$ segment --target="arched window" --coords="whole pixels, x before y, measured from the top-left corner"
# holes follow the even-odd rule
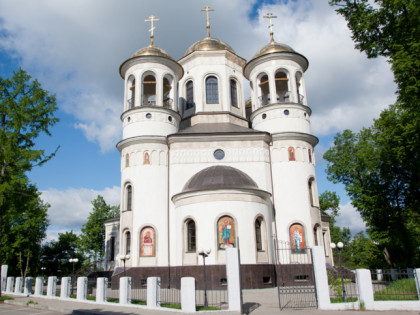
[[[128,105],[128,109],[132,109],[135,105],[135,81],[134,77],[130,76],[128,84],[129,84],[128,99],[127,101]]]
[[[126,155],[125,162],[125,166],[128,167],[129,167],[129,157],[130,157],[128,153]]]
[[[231,79],[230,82],[230,87],[231,101],[231,105],[235,107],[238,107],[238,99],[237,88],[237,84],[235,80]]]
[[[128,255],[130,254],[131,250],[131,234],[128,230],[125,234],[125,254]]]
[[[173,99],[171,97],[172,86],[171,85],[172,78],[170,77],[169,79],[165,77],[163,80],[163,106],[166,108],[172,108]]]
[[[268,76],[265,74],[261,76],[259,80],[259,96],[260,106],[262,106],[267,105],[271,103],[270,97],[269,84]]]
[[[289,161],[295,161],[295,149],[293,147],[289,147],[288,149]]]
[[[211,76],[206,79],[206,103],[209,104],[218,104],[219,102],[218,89],[218,82],[216,77],[212,76]]]
[[[132,187],[131,185],[127,185],[126,190],[126,209],[127,211],[131,211],[132,209]]]
[[[143,257],[154,257],[155,255],[155,245],[156,241],[155,234],[155,230],[151,227],[146,227],[141,230],[140,235],[140,256]]]
[[[145,105],[156,105],[156,80],[154,76],[152,75],[148,75],[144,78],[143,83],[143,95],[142,104]]]
[[[290,240],[292,247],[291,245],[291,250],[292,254],[301,254],[306,252],[306,244],[304,230],[303,226],[301,224],[295,223],[296,224],[292,224],[289,230]]]
[[[109,257],[109,261],[113,262],[115,258],[115,238],[113,235],[110,239],[110,246]]]
[[[218,248],[219,250],[223,250],[227,248],[236,247],[236,236],[235,227],[233,219],[229,216],[222,216],[218,221],[217,225],[218,243]]]
[[[186,222],[187,236],[186,234],[187,237],[186,242],[187,240],[186,249],[187,247],[187,252],[195,252],[196,250],[196,226],[194,221],[193,220],[189,220]]]
[[[194,107],[194,96],[193,81],[191,80],[187,82],[186,87],[186,108],[188,109]]]
[[[308,149],[308,155],[309,163],[312,163],[312,154],[311,149]]]
[[[308,182],[308,189],[310,201],[310,205],[313,206],[315,206],[315,202],[314,183],[314,178],[310,178]]]
[[[256,243],[256,247],[257,251],[263,251],[262,236],[262,225],[261,218],[257,218],[255,222],[255,227]]]
[[[296,85],[297,93],[298,103],[302,105],[303,105],[303,100],[304,96],[301,93],[301,82],[302,74],[299,72],[297,72],[296,75]]]
[[[276,96],[277,100],[275,100],[279,103],[289,102],[290,100],[290,93],[288,87],[288,81],[287,74],[282,71],[278,71],[275,76],[276,92]]]

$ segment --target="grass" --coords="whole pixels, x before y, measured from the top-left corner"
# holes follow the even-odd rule
[[[114,303],[119,303],[119,298],[112,298],[108,297],[107,300],[107,302]]]
[[[391,282],[385,289],[375,292],[374,296],[374,300],[377,301],[401,300],[419,300],[417,293],[416,286],[414,278],[409,279],[401,279]]]
[[[344,301],[343,297],[331,297],[330,299],[331,303],[345,303],[356,302],[358,300],[357,297],[346,297],[346,301]]]
[[[131,300],[131,304],[140,305],[147,305],[147,302],[146,301],[136,300]]]
[[[32,300],[30,300],[26,302],[26,306],[30,306],[28,305],[33,304],[35,305],[39,303]]]
[[[206,306],[208,307],[202,306],[196,306],[196,311],[218,311],[222,309],[217,307],[211,306]]]
[[[181,310],[181,304],[175,304],[163,303],[162,302],[161,307],[168,308],[177,309]]]
[[[14,298],[9,296],[1,296],[0,299],[0,301],[10,300],[14,300]]]

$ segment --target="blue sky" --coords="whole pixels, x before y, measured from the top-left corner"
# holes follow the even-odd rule
[[[121,137],[121,115],[123,96],[123,82],[118,73],[119,65],[137,50],[149,44],[148,24],[143,21],[153,14],[160,18],[155,31],[155,44],[164,49],[177,61],[190,45],[205,36],[205,16],[200,10],[207,4],[217,11],[211,13],[211,34],[231,45],[238,55],[248,60],[269,41],[268,20],[261,17],[270,12],[279,17],[273,21],[275,40],[289,45],[309,59],[310,66],[305,75],[308,103],[313,112],[311,119],[312,131],[321,141],[316,149],[318,191],[335,190],[341,195],[341,217],[337,222],[343,226],[350,226],[353,233],[363,229],[363,224],[350,204],[342,186],[329,183],[326,179],[325,166],[322,155],[329,147],[336,132],[348,128],[355,131],[370,124],[383,108],[395,100],[393,78],[388,64],[382,59],[369,59],[355,49],[344,20],[329,7],[327,0],[284,1],[220,0],[154,0],[127,0],[123,2],[115,0],[0,0],[0,76],[7,77],[20,66],[40,81],[44,88],[56,94],[59,108],[57,115],[61,120],[52,130],[52,136],[39,138],[38,146],[51,152],[60,146],[57,156],[43,166],[32,171],[30,177],[42,192],[42,198],[51,204],[49,215],[51,225],[48,231],[48,239],[56,238],[58,233],[70,230],[79,231],[91,209],[90,201],[100,194],[111,204],[119,204],[120,158],[115,146]]]

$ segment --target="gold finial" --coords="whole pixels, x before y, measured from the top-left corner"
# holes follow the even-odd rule
[[[268,13],[267,16],[262,17],[264,18],[268,18],[269,20],[270,25],[269,23],[270,32],[271,42],[274,42],[273,33],[273,26],[274,26],[272,22],[273,17],[274,18],[277,18],[277,16],[273,16],[273,14],[272,13]]]
[[[154,46],[154,32],[153,32],[155,28],[154,26],[154,22],[158,21],[161,19],[157,19],[154,15],[152,15],[148,18],[150,19],[146,19],[145,22],[151,22],[151,29],[150,27],[149,32],[151,32],[151,37],[150,35],[151,41],[151,42],[150,46]]]
[[[200,10],[203,12],[204,10],[206,13],[206,17],[207,27],[206,25],[207,31],[207,37],[210,37],[210,21],[209,12],[211,11],[215,11],[215,10],[210,8],[210,6],[206,5],[204,9]]]

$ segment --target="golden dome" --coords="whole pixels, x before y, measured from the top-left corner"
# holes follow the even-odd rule
[[[229,45],[222,41],[216,38],[210,37],[206,37],[195,43],[189,47],[184,55],[184,57],[196,51],[209,51],[226,50],[236,54],[235,52]]]
[[[131,59],[132,58],[144,56],[155,56],[167,58],[173,60],[173,58],[164,50],[153,45],[149,45],[149,46],[142,48],[135,52],[130,58]]]
[[[258,51],[252,59],[255,59],[264,55],[275,53],[290,52],[295,53],[297,52],[290,47],[290,46],[280,43],[278,43],[273,40],[268,44]]]

